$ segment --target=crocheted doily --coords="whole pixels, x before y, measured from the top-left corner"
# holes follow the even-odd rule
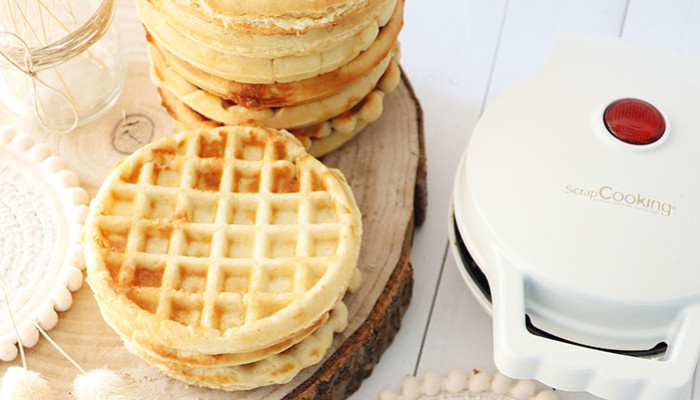
[[[546,389],[538,392],[537,385],[534,381],[526,380],[519,381],[513,380],[497,372],[493,377],[484,371],[473,370],[471,374],[460,368],[449,371],[446,377],[441,377],[436,371],[428,371],[421,382],[414,376],[407,377],[403,380],[399,394],[391,389],[383,389],[379,395],[379,400],[559,400],[558,394],[552,389]]]
[[[71,292],[80,288],[83,280],[84,261],[80,244],[80,232],[88,210],[89,195],[79,185],[78,176],[67,169],[66,161],[52,155],[48,145],[37,143],[26,134],[18,134],[6,127],[0,126],[0,277],[8,290],[8,298],[22,344],[26,347],[33,347],[40,337],[35,323],[45,330],[53,329],[59,319],[56,311],[66,311],[72,304]],[[13,328],[5,299],[0,289],[0,360],[11,361],[18,355],[17,336]]]

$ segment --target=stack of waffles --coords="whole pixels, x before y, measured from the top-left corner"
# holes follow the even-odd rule
[[[180,130],[227,125],[252,124],[291,131],[312,155],[320,156],[335,149],[352,138],[369,123],[378,119],[382,112],[384,95],[394,89],[400,80],[398,35],[403,24],[403,0],[256,0],[236,1],[214,0],[137,0],[139,14],[146,28],[152,65],[152,77],[159,90],[163,102]]]
[[[361,236],[361,216],[349,187],[340,171],[330,169],[307,153],[300,141],[287,132],[252,126],[226,126],[205,130],[194,130],[157,140],[133,153],[114,168],[91,204],[83,235],[89,281],[103,316],[133,353],[165,374],[189,384],[227,390],[242,390],[289,381],[302,369],[320,361],[331,346],[334,333],[346,329],[348,314],[342,299],[346,291],[355,289],[361,280],[357,267]]]

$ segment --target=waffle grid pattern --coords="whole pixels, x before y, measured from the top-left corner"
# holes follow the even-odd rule
[[[111,189],[103,198],[105,209],[111,212],[95,214],[96,243],[114,288],[142,309],[156,316],[156,320],[171,320],[187,327],[205,327],[223,332],[230,328],[249,327],[303,300],[313,290],[328,285],[334,274],[352,276],[330,266],[338,264],[339,253],[346,252],[341,239],[353,234],[353,226],[342,221],[342,203],[331,197],[332,183],[315,168],[304,168],[302,163],[316,161],[309,156],[296,157],[304,151],[291,137],[279,140],[259,136],[262,129],[241,128],[248,133],[234,135],[220,128],[217,134],[203,131],[187,140],[151,149],[152,156],[118,167],[119,179],[113,180]],[[339,292],[328,307],[319,310],[319,316],[336,302]],[[305,328],[301,322],[293,331]],[[98,299],[106,299],[98,292]]]

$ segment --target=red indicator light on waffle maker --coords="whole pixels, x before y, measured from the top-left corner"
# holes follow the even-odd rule
[[[637,99],[628,98],[615,101],[608,106],[605,111],[603,117],[605,125],[609,132],[618,139],[629,144],[642,145],[654,143],[662,137],[665,131],[666,125],[663,117],[659,110],[647,102]]]

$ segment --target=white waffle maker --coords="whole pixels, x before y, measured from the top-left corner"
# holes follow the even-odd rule
[[[700,62],[690,58],[637,47],[615,38],[567,37],[559,41],[540,73],[513,88],[490,105],[478,122],[457,171],[453,197],[453,217],[450,222],[453,250],[469,288],[493,312],[495,363],[504,374],[520,379],[536,379],[559,389],[589,392],[608,399],[678,399],[688,392],[700,353]]]

